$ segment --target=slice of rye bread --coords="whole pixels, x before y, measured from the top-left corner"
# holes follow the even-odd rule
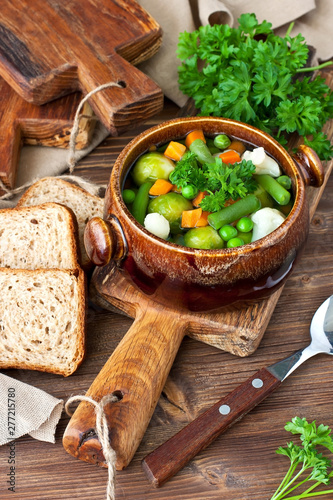
[[[30,269],[53,268],[74,269],[78,267],[77,223],[72,211],[66,207],[55,203],[46,203],[39,206],[6,209],[0,210],[0,267],[20,269]]]
[[[62,269],[52,269],[30,270],[0,268],[0,369],[6,369],[11,368],[44,371],[67,376],[71,375],[83,361],[85,345],[85,312],[86,300],[84,271],[78,268],[74,270]]]
[[[54,202],[62,204],[70,208],[74,213],[76,217],[78,226],[79,247],[81,256],[80,261],[82,267],[88,270],[91,264],[84,247],[84,230],[88,220],[95,216],[103,217],[104,200],[71,183],[59,178],[51,177],[46,177],[33,184],[24,194],[18,202],[17,207],[37,205],[47,202]]]

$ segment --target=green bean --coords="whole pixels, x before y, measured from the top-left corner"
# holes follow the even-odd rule
[[[286,190],[290,190],[292,185],[291,179],[289,176],[285,175],[282,175],[277,178],[276,179],[279,184],[283,186]]]
[[[272,197],[259,185],[258,186],[256,190],[255,190],[253,194],[260,200],[262,209],[263,208],[266,207],[273,208],[274,206],[274,201]]]
[[[221,150],[225,149],[230,146],[231,142],[231,141],[227,135],[225,134],[218,134],[214,139],[214,145]]]
[[[143,225],[146,214],[149,201],[149,191],[153,183],[151,182],[144,182],[139,188],[136,196],[133,203],[132,208],[132,215],[139,223]]]
[[[123,199],[126,205],[133,203],[134,200],[136,195],[134,191],[131,189],[124,189],[122,193]]]
[[[196,139],[191,143],[189,147],[190,151],[196,155],[197,156],[197,160],[202,164],[207,163],[214,163],[214,158],[210,152],[208,147],[202,139]]]
[[[231,223],[246,215],[250,214],[258,210],[261,206],[260,200],[252,194],[250,194],[231,205],[220,210],[220,211],[212,213],[208,216],[208,221],[211,226],[217,230],[223,226]]]
[[[263,174],[259,175],[254,175],[255,179],[263,189],[265,189],[279,205],[286,205],[289,203],[291,196],[290,192],[289,192],[281,185],[274,178],[267,174]]]

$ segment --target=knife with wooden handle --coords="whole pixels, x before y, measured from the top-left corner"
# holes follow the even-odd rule
[[[333,295],[319,306],[313,317],[310,328],[311,336],[311,343],[306,347],[296,352],[290,356],[266,368],[261,369],[230,393],[150,454],[142,461],[143,468],[150,482],[157,487],[162,485],[181,469],[202,450],[206,447],[223,432],[239,420],[281,385],[282,381],[304,362],[311,357],[319,353],[333,354]]]

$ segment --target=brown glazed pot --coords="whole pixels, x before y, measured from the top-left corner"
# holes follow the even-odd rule
[[[228,119],[209,117],[196,117],[170,120],[143,132],[129,143],[120,154],[113,167],[107,191],[104,212],[104,222],[96,219],[91,221],[86,232],[86,246],[94,264],[112,266],[115,262],[125,275],[146,294],[153,295],[155,301],[194,311],[212,310],[237,300],[254,299],[268,295],[281,286],[293,267],[295,260],[307,237],[309,224],[308,208],[305,190],[306,185],[321,186],[324,176],[323,167],[316,153],[308,146],[300,146],[295,156],[291,157],[283,147],[269,135],[249,125]],[[284,172],[292,178],[294,202],[293,209],[280,227],[267,236],[255,242],[237,248],[216,250],[201,250],[188,248],[164,241],[145,230],[131,215],[122,199],[121,192],[126,176],[136,159],[153,145],[159,145],[173,139],[184,137],[188,132],[200,127],[206,136],[222,133],[238,138],[252,145],[261,146],[278,161]],[[94,279],[99,281],[97,269]],[[104,268],[103,277],[109,271]]]

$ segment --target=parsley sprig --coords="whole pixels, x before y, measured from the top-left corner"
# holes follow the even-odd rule
[[[333,93],[320,75],[312,79],[305,77],[298,79],[298,73],[319,68],[305,68],[309,50],[301,33],[292,38],[288,31],[284,38],[275,35],[271,28],[271,23],[264,21],[259,24],[254,14],[242,14],[239,19],[239,28],[231,28],[227,25],[202,26],[194,32],[184,32],[180,34],[177,54],[182,62],[178,69],[180,91],[194,99],[196,108],[200,110],[200,115],[224,116],[249,123],[271,134],[285,146],[286,135],[295,132],[304,138],[304,142],[314,147],[322,160],[329,160],[333,155],[333,148],[325,135],[321,131],[325,122],[333,116]]]
[[[215,212],[221,209],[229,199],[235,200],[242,198],[256,190],[257,184],[254,179],[255,167],[251,161],[242,160],[242,161],[233,165],[224,164],[220,158],[216,157],[214,163],[205,164],[201,166],[197,161],[195,153],[188,153],[185,157],[178,162],[169,177],[170,181],[178,187],[182,188],[189,184],[191,184],[200,190],[208,193],[201,202],[200,206],[204,211]]]
[[[286,447],[280,447],[277,451],[278,454],[287,456],[290,460],[290,466],[284,478],[270,500],[299,500],[333,493],[333,489],[317,491],[318,487],[322,485],[329,485],[333,472],[329,472],[329,468],[331,464],[331,460],[325,457],[317,450],[317,446],[323,446],[333,453],[333,441],[331,435],[331,429],[321,423],[317,428],[315,421],[308,423],[305,418],[294,417],[291,422],[286,423],[285,429],[295,435],[300,434],[301,446],[289,442]],[[299,492],[301,487],[301,492],[295,494],[297,489]],[[308,487],[310,481],[314,482]]]

